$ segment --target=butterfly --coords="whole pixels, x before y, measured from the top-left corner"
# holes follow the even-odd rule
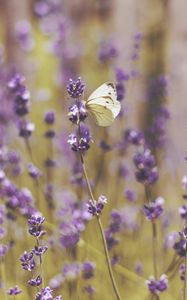
[[[117,94],[116,89],[114,84],[110,82],[106,82],[96,89],[89,97],[84,103],[86,107],[86,108],[91,115],[98,126],[107,127],[105,126],[110,126],[119,113],[121,108],[121,104],[120,103],[117,99]]]

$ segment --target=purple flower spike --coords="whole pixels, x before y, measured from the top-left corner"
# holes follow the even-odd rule
[[[88,212],[93,216],[99,216],[101,213],[104,207],[107,202],[107,198],[105,196],[101,195],[98,199],[98,201],[94,201],[94,202],[91,200],[90,199],[87,205],[88,209]]]
[[[34,226],[38,226],[42,225],[45,220],[45,218],[41,216],[37,215],[32,215],[30,219],[28,220],[28,224]]]
[[[88,262],[84,262],[82,267],[83,277],[85,279],[89,279],[94,276],[95,264],[92,262],[86,261]]]
[[[7,291],[8,295],[12,295],[15,296],[21,293],[22,291],[19,289],[18,288],[16,285],[14,288],[10,288],[8,292]]]
[[[179,213],[181,217],[182,218],[186,220],[187,220],[187,205],[184,205],[179,208]]]
[[[138,169],[136,173],[135,174],[137,181],[142,183],[145,185],[149,185],[155,183],[158,179],[158,171],[156,166],[156,162],[155,158],[151,153],[150,149],[145,149],[143,153],[139,153],[134,156],[133,160],[136,167]]]
[[[116,74],[115,75],[117,81],[119,82],[124,81],[128,81],[130,76],[129,75],[129,74],[122,69],[121,68],[117,68],[115,71]]]
[[[34,278],[29,280],[28,283],[30,285],[36,287],[36,286],[40,286],[42,282],[42,279],[40,275],[36,277],[38,278],[34,279]]]
[[[81,271],[81,267],[79,263],[75,262],[70,264],[65,264],[63,270],[63,274],[66,279],[76,279],[79,275]]]
[[[46,300],[44,299],[49,300],[53,300],[52,291],[50,287],[45,287],[47,288],[43,288],[41,292],[37,293],[36,298],[36,300]]]
[[[53,111],[50,111],[46,112],[46,113],[44,117],[44,120],[46,124],[50,125],[54,124],[55,120],[55,112]]]
[[[115,45],[110,41],[103,41],[102,40],[101,45],[98,57],[101,62],[106,63],[110,61],[112,59],[116,58],[118,55],[118,51]]]
[[[152,221],[160,217],[160,216],[163,212],[163,208],[164,200],[162,197],[158,197],[155,201],[151,202],[149,205],[144,205],[144,209],[143,207],[144,213],[147,218],[148,219]]]
[[[69,79],[69,82],[66,88],[67,88],[67,91],[69,95],[73,98],[77,98],[81,97],[83,93],[85,88],[85,84],[82,82],[81,77],[77,77],[79,78],[76,80]]]
[[[183,262],[180,266],[179,270],[180,278],[183,282],[185,279],[185,265]]]
[[[2,244],[0,244],[0,258],[4,258],[8,251],[8,247],[6,245]]]
[[[162,274],[159,280],[154,280],[156,279],[152,276],[151,275],[147,281],[146,279],[146,283],[148,288],[150,292],[154,294],[159,294],[157,293],[165,291],[168,287],[168,280],[166,275],[164,274]]]
[[[182,257],[185,257],[186,251],[186,242],[181,236],[179,240],[175,242],[173,247],[177,254]]]
[[[162,292],[166,290],[168,286],[168,280],[166,275],[164,274],[162,274],[160,278],[157,282],[157,290],[161,292]]]
[[[42,289],[41,292],[37,293],[36,298],[36,300],[53,300],[53,298],[52,292],[53,292],[50,287],[46,287]],[[54,300],[61,300],[62,298],[62,296],[58,296],[54,298]]]
[[[82,126],[80,126],[79,139],[78,136],[78,132],[77,135],[73,133],[69,135],[68,141],[67,142],[71,145],[71,149],[76,152],[81,151],[85,151],[89,149],[90,147],[90,143],[92,140],[92,136],[91,138],[90,132],[87,126],[86,126],[82,124]]]
[[[40,170],[35,166],[31,163],[29,163],[28,166],[28,172],[31,178],[32,177],[34,179],[36,179],[42,176],[42,174]]]
[[[79,232],[74,228],[75,229],[70,230],[69,228],[69,232],[67,232],[63,233],[61,237],[60,238],[60,242],[62,246],[68,249],[75,247],[75,245],[79,242],[80,236]]]
[[[34,215],[28,220],[29,228],[29,233],[34,236],[34,237],[39,238],[45,234],[47,232],[43,230],[42,225],[42,224],[45,220],[45,218],[40,216]]]
[[[11,92],[11,94],[13,102],[13,109],[15,114],[19,117],[21,117],[29,113],[30,102],[29,101],[30,97],[30,93],[27,88],[23,85],[24,79],[21,74],[16,74],[12,76],[8,83],[8,87]]]
[[[33,258],[33,254],[32,252],[28,253],[26,250],[23,255],[23,256],[20,257],[21,265],[22,265],[24,270],[30,271],[34,269],[35,265],[35,262]]]
[[[32,123],[28,121],[23,120],[19,120],[18,124],[19,134],[20,137],[27,138],[31,136],[33,131],[35,130],[35,125]]]
[[[37,256],[41,256],[47,251],[48,247],[46,246],[35,246],[33,250],[31,251]]]
[[[143,145],[145,141],[143,133],[139,131],[131,129],[127,129],[124,134],[125,141],[129,143],[130,144],[138,146],[139,145]]]
[[[86,119],[87,115],[87,114],[84,103],[80,101],[70,107],[69,110],[68,116],[70,121],[74,124],[78,124],[79,121],[84,121]]]
[[[22,84],[25,80],[25,79],[21,74],[17,73],[15,74],[13,75],[15,76],[11,76],[13,77],[9,80],[8,84],[8,88],[13,92],[16,92],[22,85]]]
[[[116,84],[117,98],[118,101],[121,101],[125,98],[126,92],[124,84],[121,82],[120,82]]]
[[[133,190],[129,189],[126,189],[124,192],[125,197],[129,200],[128,201],[132,202],[136,200],[137,199],[137,195],[136,194]]]
[[[182,184],[184,189],[187,190],[187,176],[185,176],[187,175],[183,176],[182,180]]]

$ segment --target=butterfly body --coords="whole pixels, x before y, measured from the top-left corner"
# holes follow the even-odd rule
[[[108,82],[103,84],[94,91],[85,102],[85,105],[87,109],[88,110],[95,121],[97,125],[105,127],[106,126],[110,126],[120,111],[121,105],[119,101],[117,101],[117,94],[115,86],[113,83]]]

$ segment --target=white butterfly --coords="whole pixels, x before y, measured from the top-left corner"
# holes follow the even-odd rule
[[[108,82],[103,84],[94,91],[85,102],[85,105],[87,109],[90,113],[91,115],[94,119],[97,125],[105,127],[106,126],[110,126],[116,117],[119,113],[121,108],[121,105],[119,101],[117,101],[117,94],[116,89],[114,84],[110,82]]]

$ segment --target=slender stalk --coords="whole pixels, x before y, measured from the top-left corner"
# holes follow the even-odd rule
[[[44,284],[43,270],[42,263],[42,255],[39,255],[39,259],[40,269],[40,275],[42,279],[42,287],[43,289],[45,285]],[[38,238],[36,238],[37,244],[38,249],[40,245],[39,242]]]
[[[1,270],[1,277],[3,285],[3,289],[2,287],[4,294],[4,299],[7,300],[8,300],[8,296],[6,290],[7,290],[6,283],[6,275],[5,268],[5,264],[3,259],[0,260]]]
[[[28,138],[24,138],[25,143],[26,147],[27,150],[31,161],[33,161],[33,157],[32,150],[30,145],[29,140]]]
[[[40,202],[41,204],[40,195],[40,186],[38,178],[35,178],[34,181],[35,196],[36,196],[38,207],[39,211],[41,208]],[[30,145],[29,138],[24,138],[26,148],[29,155],[29,157],[31,161],[32,163],[33,161],[33,154],[32,149]]]
[[[153,255],[153,267],[155,279],[158,279],[157,261],[157,231],[156,224],[153,220],[152,225],[152,239]]]
[[[110,259],[109,254],[107,247],[106,239],[105,237],[103,228],[101,220],[99,216],[97,216],[97,220],[100,231],[102,238],[104,248],[105,256],[109,273],[109,274],[112,284],[116,297],[118,300],[122,300],[121,299],[113,273]],[[80,153],[80,157],[84,174],[86,181],[88,189],[91,199],[93,202],[95,201],[91,186],[89,180],[84,162],[84,160],[83,156],[81,152],[78,153]]]
[[[99,227],[103,242],[105,254],[106,259],[109,273],[113,287],[114,290],[117,298],[119,300],[121,299],[119,293],[115,280],[112,269],[111,264],[111,263],[107,247],[107,245],[105,237],[103,228],[101,220],[99,216],[97,216],[97,219]]]
[[[158,245],[157,240],[157,230],[155,221],[154,220],[150,223],[152,223],[152,243],[153,259],[153,266],[154,276],[157,281],[158,278],[157,261],[157,243]],[[145,189],[146,201],[149,203],[151,203],[151,196],[149,188],[146,186],[145,185]],[[157,299],[159,299],[158,297]]]

